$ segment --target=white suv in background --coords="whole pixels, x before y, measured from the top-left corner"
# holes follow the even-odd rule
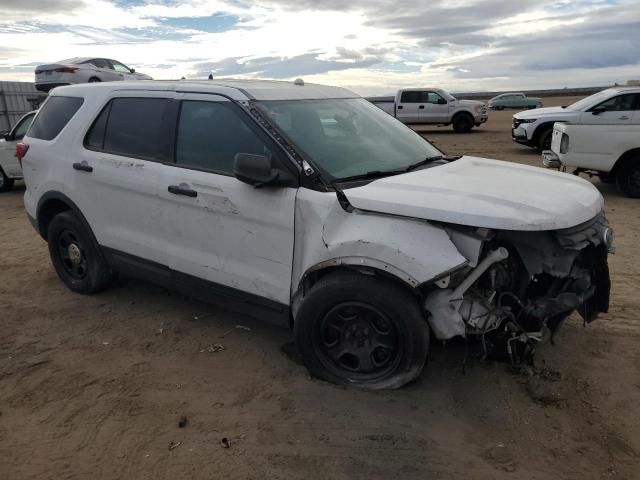
[[[22,170],[20,165],[16,156],[16,145],[25,135],[31,124],[35,115],[36,111],[32,111],[21,117],[13,129],[2,138],[0,138],[0,192],[5,192],[11,190],[15,181],[23,178]]]
[[[549,107],[519,112],[513,116],[512,139],[516,142],[536,148],[541,151],[550,149],[554,122],[570,122],[576,124],[626,125],[631,124],[640,124],[640,87],[618,87],[604,90],[565,107]]]
[[[348,90],[322,86],[259,81],[201,82],[124,82],[56,88],[45,102],[18,151],[25,171],[25,207],[34,227],[47,241],[52,262],[63,283],[78,293],[94,293],[107,286],[115,271],[139,277],[206,300],[224,299],[256,316],[292,327],[303,361],[313,375],[334,382],[374,389],[399,387],[416,377],[424,367],[431,332],[440,340],[467,335],[479,355],[505,357],[515,363],[529,360],[538,343],[576,308],[587,322],[609,308],[608,250],[612,236],[602,212],[603,199],[593,185],[583,179],[537,168],[471,157],[448,158],[409,128]]]

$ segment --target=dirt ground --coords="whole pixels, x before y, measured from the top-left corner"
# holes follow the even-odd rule
[[[475,363],[462,370],[463,350],[458,346],[435,345],[420,380],[402,390],[374,393],[336,387],[310,379],[304,369],[283,352],[292,335],[255,320],[133,280],[121,280],[116,287],[96,296],[80,296],[67,290],[53,272],[46,245],[27,223],[22,204],[22,187],[0,197],[0,479],[390,479],[640,479],[640,297],[636,291],[640,272],[638,202],[623,198],[613,188],[593,180],[606,199],[606,212],[616,232],[617,254],[610,259],[613,283],[611,312],[585,328],[576,317],[565,323],[553,345],[544,346],[537,359],[538,366],[548,368],[547,376],[528,378],[511,373],[504,364]],[[462,153],[540,165],[540,155],[511,142],[509,128],[512,111],[491,112],[489,123],[467,135],[453,134],[449,128],[425,129],[425,134],[448,153]],[[545,99],[545,105],[570,103],[570,99]],[[183,415],[188,420],[183,429],[177,424]],[[222,438],[230,439],[230,448],[222,448]]]

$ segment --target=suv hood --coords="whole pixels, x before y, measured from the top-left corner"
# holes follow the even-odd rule
[[[513,118],[522,119],[536,119],[542,117],[549,117],[553,118],[558,117],[571,117],[580,112],[578,112],[560,107],[546,107],[530,110],[526,110],[515,114]]]
[[[591,219],[603,209],[603,199],[600,193],[590,182],[573,175],[502,161],[465,156],[445,165],[379,179],[364,186],[349,189],[344,192],[352,206],[363,210],[461,225],[507,230],[532,231],[554,230],[572,227]]]

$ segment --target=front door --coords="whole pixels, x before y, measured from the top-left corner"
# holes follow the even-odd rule
[[[441,95],[436,92],[431,91],[423,92],[424,108],[421,115],[421,120],[426,123],[447,123],[449,120],[449,106],[446,100]]]
[[[165,188],[173,192],[171,204],[165,213],[167,220],[169,264],[176,282],[188,288],[189,282],[202,285],[197,279],[217,283],[218,289],[211,285],[211,292],[239,298],[253,298],[259,303],[289,305],[290,295],[294,233],[294,210],[297,188],[269,187],[256,188],[238,180],[233,175],[233,165],[235,154],[242,153],[272,156],[275,162],[285,162],[278,150],[240,107],[223,97],[203,94],[177,94],[180,105],[175,148],[175,164],[170,167],[169,182]]]

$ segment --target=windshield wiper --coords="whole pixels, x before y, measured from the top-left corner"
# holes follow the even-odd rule
[[[381,178],[386,176],[390,176],[405,172],[405,169],[400,169],[396,170],[392,170],[382,171],[378,170],[366,172],[366,173],[337,179],[336,182],[345,182]]]
[[[437,156],[432,156],[428,157],[425,159],[416,163],[410,165],[404,168],[404,172],[409,172],[414,170],[426,164],[430,163],[434,161],[440,160],[444,159],[442,155],[435,155]]]

